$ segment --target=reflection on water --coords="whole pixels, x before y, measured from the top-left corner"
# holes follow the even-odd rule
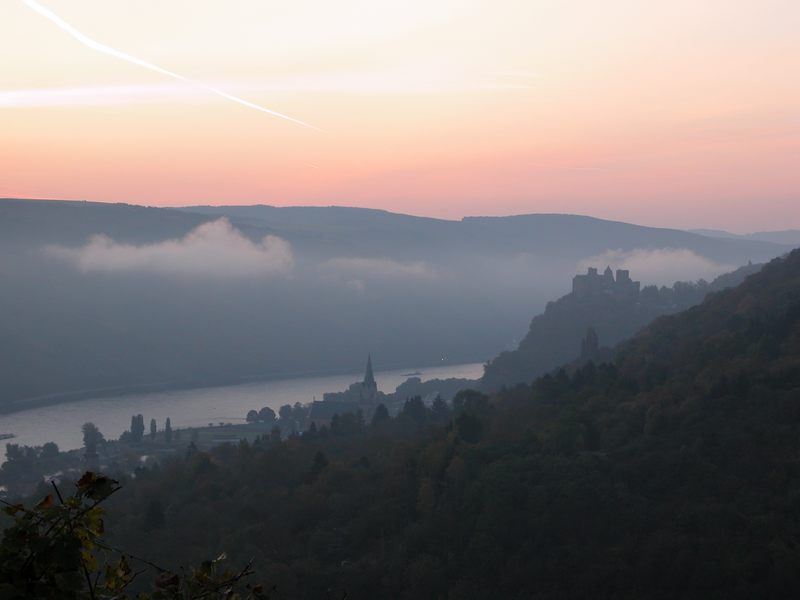
[[[154,417],[160,430],[168,416],[174,428],[213,424],[243,422],[247,411],[268,406],[276,411],[281,405],[310,402],[315,398],[321,401],[323,392],[342,391],[350,384],[362,378],[363,372],[347,375],[279,380],[220,387],[213,387],[83,400],[38,408],[0,416],[0,434],[15,434],[14,438],[7,441],[24,445],[40,445],[53,440],[63,450],[82,447],[81,425],[88,421],[94,422],[108,439],[115,439],[130,426],[132,414],[143,414],[146,424]],[[474,380],[482,375],[482,364],[468,364],[418,369],[421,379],[469,378]],[[376,372],[376,379],[381,390],[390,393],[416,369]]]

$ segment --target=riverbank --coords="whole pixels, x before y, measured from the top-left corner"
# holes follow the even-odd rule
[[[65,403],[102,398],[118,398],[152,393],[186,391],[196,389],[216,388],[287,380],[357,375],[353,370],[336,369],[275,373],[263,373],[250,376],[207,380],[198,379],[165,381],[152,383],[69,391],[5,401],[0,404],[0,416],[11,414],[18,412]],[[418,376],[424,370],[444,368],[477,363],[457,363],[432,365],[421,367],[415,364],[400,363],[387,366],[393,371],[405,370],[407,376]]]
[[[141,440],[133,441],[127,433],[119,439],[105,440],[98,444],[96,453],[91,457],[87,456],[84,448],[57,451],[53,449],[22,447],[17,449],[0,469],[0,498],[17,498],[32,495],[39,486],[53,480],[57,482],[75,480],[86,470],[102,471],[117,477],[130,477],[136,475],[137,469],[149,467],[195,450],[205,450],[218,445],[228,443],[237,444],[244,440],[253,443],[257,438],[270,436],[272,426],[263,423],[231,424],[219,424],[195,428],[157,431],[155,435],[145,434]]]
[[[148,423],[153,418],[161,428],[166,418],[170,418],[173,428],[207,427],[209,423],[226,423],[243,424],[249,409],[259,410],[266,406],[277,412],[282,404],[311,403],[314,399],[321,400],[324,393],[345,390],[350,384],[363,378],[362,373],[261,381],[225,386],[214,386],[84,399],[30,408],[0,415],[0,431],[16,435],[15,443],[30,446],[40,446],[53,440],[62,450],[81,448],[82,444],[81,427],[85,422],[92,421],[108,439],[117,439],[130,425],[131,415],[142,414]],[[424,380],[453,378],[478,379],[484,370],[481,362],[455,365],[423,367],[416,365],[389,371],[377,371],[375,375],[379,388],[390,394],[409,378],[404,375],[418,370]]]
[[[63,448],[51,439],[41,444],[8,444],[6,452],[6,460],[0,469],[0,490],[7,499],[29,495],[51,480],[61,481],[77,479],[84,470],[102,471],[118,478],[137,477],[139,469],[157,465],[182,454],[205,450],[223,444],[256,443],[260,437],[262,443],[272,444],[279,440],[313,431],[322,435],[341,433],[343,425],[337,425],[335,416],[329,426],[326,418],[322,424],[314,417],[311,404],[298,402],[281,410],[257,410],[257,403],[250,408],[244,418],[226,419],[186,428],[173,427],[173,418],[160,423],[144,415],[126,420],[131,427],[123,429],[119,436],[105,435],[95,427],[95,442],[88,446],[84,435],[83,447]],[[429,405],[438,397],[449,400],[459,389],[466,389],[473,380],[461,378],[431,379],[422,384],[418,378],[406,378],[408,373],[378,373],[385,381],[395,377],[405,378],[394,393],[382,397],[382,403],[393,417],[401,410],[400,400],[407,397],[406,392],[421,398]],[[362,428],[369,423],[370,411],[365,416],[359,408],[356,418],[348,421],[351,428],[358,419]],[[476,369],[477,364],[457,366],[460,372]],[[321,385],[330,382],[330,378],[317,378],[314,382]],[[445,368],[440,368],[427,373],[441,373]],[[64,422],[58,424],[63,431]]]

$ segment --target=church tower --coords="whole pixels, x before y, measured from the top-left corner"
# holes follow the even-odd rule
[[[377,392],[377,385],[374,376],[372,364],[371,359],[371,355],[368,355],[368,359],[364,379],[362,384],[365,391],[373,392]]]

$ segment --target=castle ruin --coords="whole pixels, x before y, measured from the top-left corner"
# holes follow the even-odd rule
[[[610,267],[606,268],[603,274],[599,274],[597,268],[590,267],[586,274],[580,274],[573,277],[572,294],[577,298],[584,299],[603,295],[636,300],[639,296],[641,286],[640,282],[631,280],[629,270],[617,269],[615,277]]]

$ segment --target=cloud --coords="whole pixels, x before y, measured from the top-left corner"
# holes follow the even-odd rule
[[[188,97],[198,97],[200,94],[197,89],[178,84],[159,84],[102,85],[54,88],[42,88],[7,90],[0,90],[0,108],[26,108],[55,106],[64,107],[119,105],[157,101],[184,101]]]
[[[222,90],[168,70],[149,62],[101,43],[89,37],[65,21],[58,15],[35,0],[23,0],[24,4],[52,22],[79,42],[93,50],[172,78],[202,89],[239,104],[280,118],[308,128],[320,130],[317,127],[279,112],[251,102]]]
[[[294,262],[291,246],[287,241],[275,236],[267,236],[257,243],[247,238],[226,219],[222,218],[199,226],[180,239],[170,240],[147,245],[133,245],[119,243],[104,235],[93,236],[83,247],[71,248],[59,246],[48,246],[45,250],[49,255],[66,262],[82,272],[121,273],[139,272],[202,278],[234,278],[268,276],[287,273],[293,268]]]
[[[435,275],[434,271],[425,263],[421,261],[405,263],[383,258],[345,258],[341,257],[331,259],[322,263],[322,267],[326,272],[350,276],[361,282],[363,290],[363,278],[395,278],[399,277],[418,278],[429,278]]]
[[[202,101],[209,98],[208,89],[223,90],[227,93],[256,94],[329,93],[394,94],[398,93],[421,94],[461,91],[512,90],[527,89],[531,87],[515,79],[503,78],[479,72],[465,71],[453,72],[451,68],[414,64],[406,68],[377,71],[337,71],[277,77],[256,81],[226,81],[202,82],[195,85],[174,82],[74,86],[70,87],[6,89],[0,91],[0,108],[67,107],[95,106]]]
[[[630,270],[632,278],[646,284],[670,285],[676,281],[693,281],[701,278],[711,279],[722,273],[733,270],[734,266],[714,262],[687,249],[677,248],[663,248],[661,249],[635,249],[630,251],[610,250],[598,255],[587,258],[578,263],[578,268],[581,273],[589,267],[597,267],[602,270],[607,266]]]

